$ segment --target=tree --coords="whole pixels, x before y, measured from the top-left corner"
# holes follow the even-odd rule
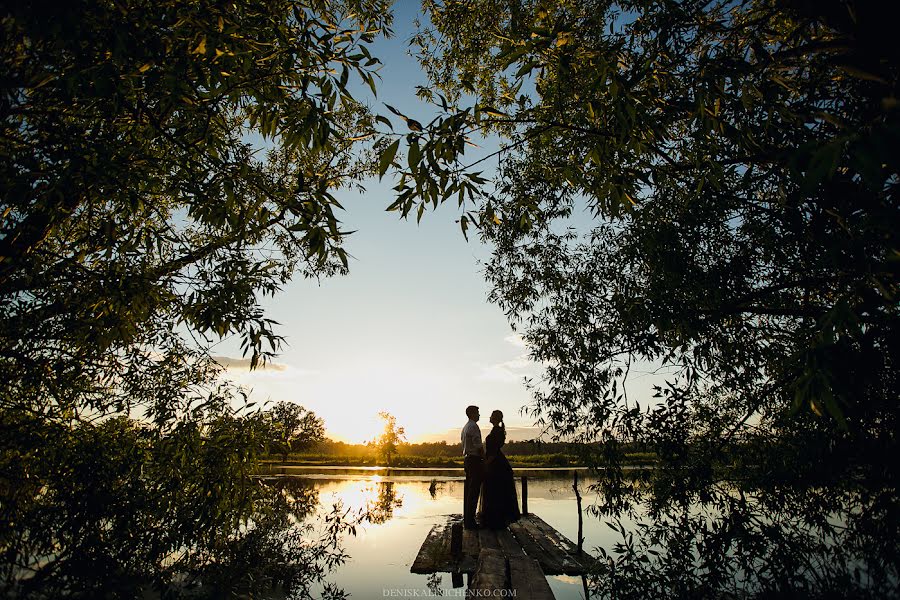
[[[397,425],[396,417],[385,411],[378,413],[380,418],[384,421],[384,428],[382,434],[374,440],[376,448],[380,458],[385,462],[388,467],[392,466],[393,457],[398,453],[398,444],[402,443],[405,439],[405,432],[404,428]]]
[[[889,595],[898,591],[897,469],[882,458],[896,453],[898,348],[900,126],[896,101],[900,55],[878,5],[870,2],[608,2],[471,0],[427,3],[430,25],[418,34],[421,60],[435,85],[421,92],[446,113],[407,137],[409,159],[399,170],[397,210],[407,215],[458,197],[463,231],[474,222],[495,251],[486,269],[494,300],[523,331],[534,360],[546,366],[542,380],[532,383],[531,414],[557,437],[601,443],[598,460],[615,466],[626,443],[641,444],[659,455],[660,468],[640,473],[648,485],[631,485],[622,469],[603,469],[603,514],[624,517],[637,502],[648,502],[650,521],[619,546],[614,569],[602,569],[594,585],[606,595],[637,597],[734,594]],[[501,136],[498,174],[490,184],[461,159],[464,138],[479,131]],[[664,367],[671,374],[650,403],[627,395],[629,372]]]
[[[325,440],[324,421],[314,413],[297,404],[290,402],[278,402],[268,413],[271,429],[272,440],[276,449],[282,456],[282,462],[286,461],[289,452],[308,448],[317,443]]]
[[[293,582],[302,595],[338,557],[288,540],[290,520],[277,517],[271,490],[248,479],[265,444],[258,415],[232,409],[241,397],[218,382],[218,371],[206,348],[216,339],[238,335],[254,366],[277,350],[281,340],[258,304],[296,274],[319,278],[348,270],[333,192],[371,171],[372,114],[349,93],[355,82],[374,86],[378,62],[367,49],[378,36],[389,33],[390,15],[383,0],[187,2],[181,0],[105,2],[87,0],[59,5],[6,2],[0,14],[0,157],[0,429],[0,563],[4,592],[41,595],[124,594],[151,585],[165,591],[177,575],[202,576],[208,586],[226,575],[232,590],[268,584],[259,572],[288,568],[308,574]],[[278,551],[259,553],[258,572],[211,568],[229,565],[225,550],[253,541]]]

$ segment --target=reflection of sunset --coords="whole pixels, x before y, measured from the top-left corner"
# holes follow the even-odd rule
[[[357,510],[365,507],[377,493],[372,484],[367,481],[362,482],[358,481],[343,481],[333,486],[329,486],[329,491],[333,496],[335,500],[340,500],[346,508],[353,510]]]
[[[334,580],[353,598],[382,597],[382,581],[390,582],[385,586],[422,590],[428,589],[428,578],[410,573],[410,568],[423,542],[435,524],[446,521],[448,515],[461,513],[464,484],[457,476],[406,475],[402,470],[377,476],[366,469],[354,469],[358,473],[329,476],[325,473],[317,473],[308,479],[318,492],[322,508],[327,509],[333,501],[339,500],[354,513],[385,499],[386,485],[391,484],[394,498],[401,500],[400,505],[394,504],[389,514],[382,512],[383,522],[361,522],[355,533],[344,538],[344,548],[352,559],[335,571]],[[529,478],[531,509],[564,535],[573,539],[577,532],[576,506],[573,499],[553,492],[571,485],[571,473],[567,473],[557,478]],[[585,545],[590,548],[601,545],[610,552],[617,538],[601,519],[586,518],[584,522]],[[562,577],[551,580],[555,597],[560,600],[573,600],[580,598],[582,587],[580,579]],[[437,580],[435,588],[443,590],[446,597],[453,597],[451,577],[445,573],[431,579]],[[593,481],[587,478],[582,483],[587,486]],[[373,582],[378,582],[373,594]],[[432,481],[435,494],[431,494]]]

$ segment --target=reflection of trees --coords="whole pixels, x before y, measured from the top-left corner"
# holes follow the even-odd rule
[[[280,477],[275,479],[268,480],[266,484],[273,489],[278,509],[293,517],[297,521],[302,521],[315,512],[319,502],[319,492],[313,481],[297,477]]]
[[[239,439],[262,442],[254,418],[224,414],[203,419],[203,428],[185,422],[163,437],[145,425],[122,417],[68,428],[52,428],[30,416],[0,410],[0,470],[8,480],[14,469],[20,469],[23,481],[38,480],[29,487],[0,489],[4,525],[0,529],[0,597],[56,598],[61,597],[135,597],[151,586],[165,596],[177,597],[184,588],[200,581],[211,597],[249,595],[277,584],[302,596],[323,582],[331,567],[344,560],[340,539],[355,525],[345,512],[329,514],[321,532],[309,524],[298,525],[315,507],[318,495],[302,480],[285,478],[265,483],[251,477],[252,456],[240,455],[218,440]],[[27,435],[44,442],[45,454],[24,457],[12,448]],[[53,481],[41,489],[41,481]]]
[[[312,513],[317,503],[317,492],[294,480],[285,480],[284,484],[266,486],[265,501],[258,503],[252,522],[241,535],[233,537],[217,549],[216,560],[195,571],[195,577],[210,589],[209,597],[255,597],[253,590],[278,588],[291,591],[291,597],[311,597],[311,588],[321,583],[330,594],[323,597],[343,597],[339,589],[325,579],[332,568],[344,563],[349,557],[342,547],[342,536],[352,532],[355,524],[341,504],[335,505],[320,518],[297,522]]]
[[[394,509],[401,507],[403,502],[402,496],[399,496],[394,488],[394,482],[387,481],[377,482],[378,490],[377,497],[367,502],[366,509],[366,520],[374,524],[381,524],[386,522],[392,518]]]
[[[429,493],[433,501],[436,499],[439,493],[443,491],[446,482],[438,482],[437,479],[432,479],[429,486]]]
[[[441,586],[442,580],[442,576],[438,573],[433,573],[428,575],[427,582],[427,588],[432,596],[443,596],[444,592]]]
[[[898,556],[896,530],[896,509],[892,490],[864,490],[854,484],[819,486],[773,483],[748,488],[745,481],[740,485],[711,483],[695,491],[686,490],[684,485],[674,484],[670,488],[678,497],[638,484],[617,496],[611,505],[591,507],[598,516],[610,516],[608,509],[620,509],[613,521],[621,530],[623,541],[615,545],[611,560],[598,561],[593,586],[599,597],[635,598],[663,597],[677,589],[679,597],[739,596],[782,597],[822,597],[824,589],[836,594],[832,597],[887,597],[896,592]],[[626,521],[633,520],[637,525],[631,528]],[[885,531],[885,523],[895,524]]]

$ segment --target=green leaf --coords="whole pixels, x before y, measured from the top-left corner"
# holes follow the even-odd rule
[[[381,115],[377,115],[374,121],[382,123],[386,125],[393,131],[393,126],[390,120],[385,117]]]
[[[411,170],[415,170],[421,159],[421,150],[416,139],[411,140],[409,145],[408,160],[408,164]]]
[[[392,163],[399,147],[400,142],[399,138],[392,143],[381,153],[379,161],[379,178],[383,177]]]
[[[528,61],[519,68],[514,77],[518,78],[530,73],[539,66],[539,63],[535,61]]]

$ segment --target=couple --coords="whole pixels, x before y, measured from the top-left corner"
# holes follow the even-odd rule
[[[502,412],[498,410],[492,412],[490,421],[493,426],[483,445],[480,430],[477,423],[480,417],[479,408],[473,405],[467,407],[466,412],[469,420],[462,429],[461,438],[466,478],[464,489],[464,527],[468,529],[478,529],[478,524],[475,518],[480,495],[482,526],[493,529],[503,529],[511,522],[516,521],[520,515],[512,470],[508,461],[500,449],[505,442],[506,435]]]

